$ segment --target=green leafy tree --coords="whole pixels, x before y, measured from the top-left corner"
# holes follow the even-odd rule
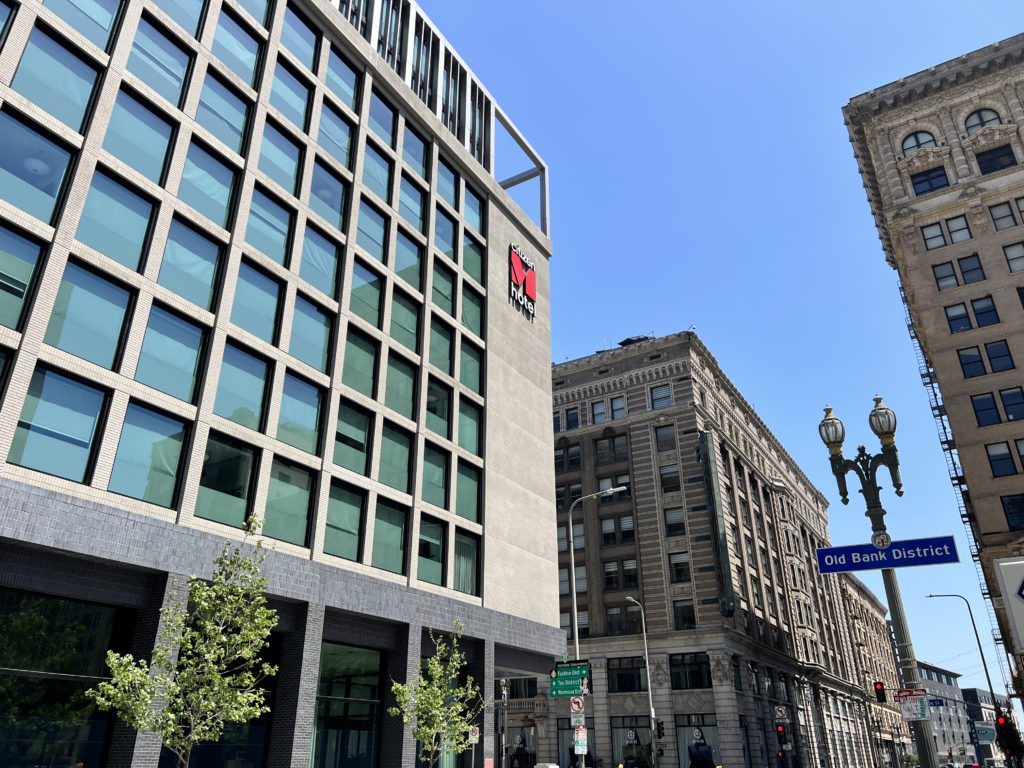
[[[397,705],[388,709],[389,715],[401,717],[405,725],[410,726],[412,735],[420,744],[420,760],[433,768],[444,755],[458,754],[469,748],[470,729],[483,710],[484,704],[479,687],[471,676],[465,676],[465,683],[461,682],[466,661],[465,655],[459,646],[462,635],[462,623],[458,619],[454,622],[455,632],[449,637],[428,633],[436,653],[423,660],[420,672],[408,683],[393,682],[392,691]]]
[[[277,619],[276,611],[268,607],[264,593],[267,583],[260,570],[266,555],[259,540],[254,549],[243,548],[244,544],[227,542],[215,561],[214,573],[209,583],[194,576],[188,580],[188,604],[173,603],[162,611],[164,629],[149,661],[108,651],[106,662],[113,678],[86,693],[103,709],[112,709],[134,730],[159,733],[164,746],[176,756],[178,768],[188,768],[191,752],[199,743],[217,741],[228,724],[242,724],[268,711],[260,683],[278,670],[260,659]],[[250,534],[259,523],[254,520],[246,530]]]

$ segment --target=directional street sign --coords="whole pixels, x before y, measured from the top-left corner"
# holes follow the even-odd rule
[[[939,707],[944,706],[944,700],[940,698],[934,698],[928,700],[929,706],[935,707]]]
[[[591,693],[591,668],[588,660],[582,660],[578,662],[563,664],[558,664],[551,674],[550,687],[550,696],[555,697],[568,697],[585,695]]]
[[[893,541],[888,548],[880,549],[872,544],[867,544],[817,549],[817,556],[820,573],[829,573],[951,563],[959,562],[955,541],[952,535],[932,538]]]

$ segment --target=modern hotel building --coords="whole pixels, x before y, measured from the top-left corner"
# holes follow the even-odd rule
[[[103,676],[107,648],[146,655],[158,633],[160,608],[183,594],[185,576],[210,574],[214,554],[254,515],[273,550],[265,563],[270,599],[280,616],[268,653],[281,670],[270,683],[271,713],[193,755],[196,766],[412,766],[416,747],[399,720],[386,716],[391,682],[418,670],[425,632],[463,622],[471,669],[490,699],[492,678],[545,671],[565,646],[558,619],[552,451],[546,167],[424,13],[409,0],[0,0],[0,764],[13,765],[157,766],[160,745],[92,707],[81,694]],[[493,176],[495,133],[504,130],[534,165],[503,184]],[[505,188],[526,179],[540,187],[539,225],[514,203]],[[476,764],[493,755],[493,718],[483,718]]]

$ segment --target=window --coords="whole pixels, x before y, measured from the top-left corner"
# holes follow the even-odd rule
[[[976,158],[978,163],[980,174],[985,175],[1018,165],[1010,145],[1008,144],[999,147],[977,153]]]
[[[385,405],[401,415],[412,420],[415,416],[416,394],[416,366],[399,356],[392,353],[388,360],[385,390]]]
[[[71,159],[71,153],[5,112],[0,112],[0,147],[18,147],[18,152],[8,151],[0,153],[0,196],[16,207],[49,224],[53,216],[57,201],[61,195],[65,175]]]
[[[944,167],[931,168],[932,169],[911,175],[911,181],[915,194],[919,196],[950,186]]]
[[[576,594],[586,594],[588,590],[587,581],[587,573],[586,566],[576,566],[574,570],[574,581]]]
[[[577,470],[580,468],[581,458],[580,444],[569,445],[566,452],[565,470]]]
[[[231,322],[266,342],[273,344],[276,340],[277,320],[279,299],[282,287],[277,281],[247,262],[240,262],[239,270],[231,316]]]
[[[340,261],[339,246],[312,227],[307,227],[304,236],[300,270],[300,277],[325,294],[333,298],[336,294],[338,268]]]
[[[945,236],[940,223],[934,223],[921,228],[922,235],[925,243],[926,250],[932,250],[946,245]]]
[[[226,524],[241,529],[247,518],[253,493],[253,488],[256,471],[256,450],[226,436],[211,432],[207,441],[194,514],[198,517]]]
[[[679,492],[681,488],[679,468],[675,465],[659,467],[661,489],[662,493],[668,493]]]
[[[435,227],[434,244],[437,249],[450,259],[456,260],[455,240],[456,230],[456,225],[454,220],[439,208],[435,211]]]
[[[177,107],[180,101],[185,77],[190,61],[190,57],[187,51],[160,31],[144,15],[139,24],[126,69]]]
[[[345,385],[358,392],[372,398],[376,389],[376,363],[378,351],[378,345],[369,338],[351,328],[348,333],[343,368],[342,380]]]
[[[406,124],[404,133],[402,154],[404,162],[423,179],[428,179],[428,170],[429,156],[426,143],[421,137]]]
[[[364,201],[360,202],[356,243],[372,257],[384,263],[386,256],[386,248],[388,221],[386,217]]]
[[[276,66],[270,96],[270,105],[280,111],[283,116],[302,130],[306,130],[309,107],[310,90],[308,85],[288,66],[284,64],[279,60]]]
[[[448,492],[449,457],[447,453],[428,444],[424,447],[422,490],[422,497],[425,502],[447,509],[449,505]]]
[[[334,463],[363,475],[368,474],[370,454],[370,448],[373,432],[373,418],[370,413],[342,399],[340,405],[333,458]]]
[[[567,408],[566,411],[565,430],[571,430],[579,427],[579,413],[577,407]]]
[[[328,88],[347,106],[354,110],[358,110],[358,87],[359,79],[355,69],[332,47],[329,54],[325,80]]]
[[[323,548],[325,553],[357,562],[360,560],[366,499],[365,493],[346,485],[332,482],[328,499],[327,515]]]
[[[258,188],[254,188],[245,236],[246,242],[258,249],[276,263],[286,265],[290,250],[291,233],[293,224],[294,212]]]
[[[419,324],[420,314],[419,305],[400,291],[395,290],[392,298],[390,336],[413,352],[419,352]]]
[[[621,435],[611,438],[604,438],[594,441],[596,464],[624,461],[628,459],[628,444],[626,435]]]
[[[454,209],[458,210],[457,197],[457,192],[458,176],[444,160],[439,160],[436,183],[437,183],[437,195]]]
[[[72,52],[74,47],[55,39],[37,27],[32,32],[11,84],[13,89],[73,129],[80,132],[97,77],[97,70]]]
[[[433,273],[432,290],[432,302],[449,315],[454,315],[455,287],[455,274],[435,261]]]
[[[261,48],[259,40],[230,14],[223,11],[220,16],[212,47],[213,54],[248,85],[255,85]]]
[[[201,353],[203,349],[205,332],[202,328],[159,306],[154,304],[151,309],[139,359],[135,374],[135,380],[172,396],[190,403],[194,401]]]
[[[446,558],[445,554],[447,534],[445,524],[428,517],[424,516],[420,519],[417,571],[417,579],[440,586],[444,583],[444,574]]]
[[[484,303],[484,298],[468,287],[464,286],[462,295],[461,314],[462,323],[466,329],[478,337],[483,337]]]
[[[994,110],[987,108],[983,108],[973,112],[965,119],[965,127],[968,137],[979,131],[982,127],[992,124],[999,124],[1001,120],[999,114]]]
[[[973,327],[965,304],[962,303],[951,306],[945,308],[945,313],[949,328],[951,333],[958,333],[970,330]]]
[[[694,602],[692,599],[673,600],[673,608],[674,630],[685,630],[696,629],[696,618]]]
[[[903,156],[908,157],[920,148],[937,146],[935,140],[932,134],[926,131],[916,131],[905,138],[902,143]]]
[[[559,568],[559,595],[570,595],[568,568]]]
[[[135,271],[139,268],[154,208],[153,202],[139,195],[107,174],[97,171],[93,177],[75,236],[77,240]]]
[[[971,396],[971,402],[976,418],[979,427],[1000,423],[1001,421],[999,412],[996,406],[995,399],[991,393]]]
[[[479,537],[472,534],[457,531],[455,535],[454,568],[454,584],[454,590],[479,597]]]
[[[659,409],[668,407],[672,405],[671,392],[671,388],[669,384],[663,384],[651,388],[651,405],[652,409]]]
[[[1017,469],[1007,442],[999,442],[1001,443],[987,444],[985,447],[993,477],[1002,477],[1017,474]]]
[[[478,232],[485,233],[485,202],[467,185],[465,189],[465,204],[464,215],[466,222]]]
[[[643,657],[625,657],[607,659],[608,689],[610,693],[647,691],[648,681]],[[613,615],[619,620],[613,623],[621,624],[621,608],[608,608],[608,618]],[[612,632],[610,625],[614,622],[608,622],[608,634],[623,634],[623,632]],[[612,614],[613,609],[619,613]]]
[[[322,406],[322,393],[320,388],[289,373],[285,375],[277,429],[277,439],[309,453],[318,454],[320,439],[320,425]]]
[[[601,546],[612,546],[617,543],[616,528],[616,522],[614,518],[601,519]]]
[[[685,583],[691,581],[690,557],[688,553],[673,553],[669,555],[669,566],[670,578],[672,583]]]
[[[995,205],[989,208],[995,229],[998,231],[1014,227],[1017,223],[1011,206],[1008,202]]]
[[[266,503],[265,519],[262,531],[265,536],[305,547],[307,541],[310,509],[313,498],[314,479],[311,470],[275,458],[272,463]]]
[[[323,372],[327,372],[331,358],[332,316],[300,295],[296,295],[295,310],[292,321],[292,333],[288,352],[296,358]]]
[[[971,234],[966,216],[961,215],[946,220],[946,225],[949,232],[950,242],[956,244],[971,239]]]
[[[1009,530],[1012,531],[1019,531],[1024,530],[1024,494],[1016,494],[1001,497],[1001,501]]]
[[[178,219],[173,219],[158,278],[158,283],[186,299],[206,309],[211,309],[221,245],[207,238]]]
[[[985,280],[985,274],[980,262],[980,258],[976,253],[972,255],[958,259],[958,264],[960,268],[964,284],[969,284]]]
[[[619,589],[619,565],[618,561],[612,561],[603,563],[603,572],[604,576],[603,585],[604,592],[615,591]]]
[[[468,275],[482,285],[486,285],[485,264],[485,251],[484,246],[479,243],[472,237],[468,233],[464,233],[462,257],[463,267]]]
[[[236,177],[234,170],[194,142],[189,148],[178,194],[180,200],[211,220],[219,227],[227,227],[231,211],[231,206]]]
[[[458,464],[458,471],[456,491],[456,514],[473,522],[479,522],[481,502],[480,497],[481,475],[480,470],[460,460]]]
[[[683,507],[672,507],[664,509],[664,514],[666,530],[666,536],[680,536],[685,535],[686,531],[685,520],[685,511]]]
[[[561,431],[561,412],[553,412],[553,432],[557,434]]]
[[[396,252],[393,266],[397,275],[417,290],[422,289],[422,248],[400,230],[399,230],[396,242]]]
[[[999,318],[991,296],[988,296],[972,300],[971,303],[976,323],[979,328],[993,325],[999,323]]]
[[[371,566],[402,575],[405,571],[406,530],[408,510],[386,499],[378,498],[375,518],[373,547],[371,559]]]
[[[380,449],[378,478],[380,482],[404,493],[409,493],[410,489],[412,450],[413,439],[411,434],[390,424],[385,423],[382,430]]]
[[[0,324],[15,329],[19,328],[27,295],[34,280],[36,271],[42,252],[41,246],[16,231],[0,223]]]
[[[959,286],[959,283],[952,262],[946,262],[942,264],[933,265],[932,269],[939,291]]]
[[[106,49],[119,5],[119,0],[98,0],[94,2],[78,4],[73,0],[47,0],[46,7],[57,15],[101,49]],[[6,17],[0,12],[0,32],[3,28],[3,23]]]
[[[657,451],[661,452],[675,449],[676,445],[674,425],[663,425],[655,427],[655,439]]]
[[[302,158],[302,151],[299,145],[269,121],[265,124],[259,160],[259,170],[266,174],[273,180],[279,184],[290,194],[294,194],[298,183],[299,177],[298,173]]]
[[[390,202],[391,193],[392,166],[390,160],[374,147],[371,143],[367,142],[364,155],[363,184],[372,192],[385,202]]]
[[[123,331],[131,295],[128,290],[73,262],[68,262],[58,291],[56,300],[44,337],[44,342],[108,369],[114,369],[119,356]]]
[[[1024,270],[1024,243],[1016,243],[1003,247],[1005,257],[1011,273]]]
[[[459,446],[477,455],[481,455],[481,440],[482,412],[480,408],[462,397],[459,404],[459,417],[458,440]]]
[[[703,689],[712,687],[709,658],[707,653],[687,653],[683,654],[670,654],[671,687],[676,690],[683,689]]]
[[[624,544],[635,543],[635,538],[634,522],[632,515],[625,515],[618,518],[620,543]]]
[[[399,212],[402,217],[406,221],[418,231],[423,232],[425,225],[425,193],[404,174],[401,179],[399,199]]]
[[[390,147],[394,146],[396,115],[394,109],[374,90],[371,94],[369,114],[369,128]]]
[[[86,481],[89,471],[99,424],[106,399],[104,392],[72,378],[38,367],[33,373],[8,457],[10,463],[81,483]]]
[[[453,331],[443,323],[433,319],[430,330],[430,346],[429,355],[430,363],[447,374],[452,374],[453,356]]]
[[[319,131],[317,140],[320,146],[332,157],[343,166],[349,168],[351,160],[351,145],[353,128],[350,123],[325,101],[321,110]]]
[[[985,346],[986,353],[989,361],[990,370],[994,373],[1012,369],[1015,368],[1009,348],[1005,340],[988,343]]]
[[[970,348],[960,349],[957,353],[964,377],[969,378],[985,375],[986,371],[981,356],[979,347],[972,347]]]
[[[625,397],[621,396],[616,396],[611,398],[611,415],[612,421],[626,417],[626,408]]]
[[[314,68],[318,38],[317,34],[305,19],[297,13],[288,5],[285,10],[284,19],[281,35],[281,43],[289,51],[305,66],[311,70]]]
[[[262,428],[267,379],[270,365],[264,360],[248,353],[231,344],[225,346],[214,409],[214,413],[251,429],[258,430]]]
[[[383,284],[384,278],[356,261],[353,266],[353,272],[350,296],[350,311],[375,327],[379,327],[381,319]]]
[[[597,402],[591,403],[591,424],[600,424],[606,422],[606,405],[602,400]]]
[[[1001,390],[1000,395],[1007,421],[1012,421],[1024,419],[1024,390],[1020,387],[1016,387],[1008,389]]]
[[[226,144],[232,151],[239,152],[243,150],[246,135],[250,105],[232,89],[212,74],[207,74],[196,115],[197,122]]]

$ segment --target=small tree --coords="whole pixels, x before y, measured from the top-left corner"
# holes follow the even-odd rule
[[[162,742],[177,758],[178,768],[188,768],[191,750],[201,743],[219,739],[227,723],[244,723],[270,710],[264,703],[264,691],[258,687],[265,678],[276,674],[277,668],[259,659],[277,619],[276,611],[268,607],[264,592],[268,582],[260,574],[266,554],[258,540],[254,550],[244,550],[242,544],[227,542],[216,559],[213,576],[209,583],[194,576],[188,580],[188,605],[174,602],[161,612],[164,629],[154,649],[151,662],[108,651],[106,661],[113,678],[86,693],[101,709],[112,709],[134,730],[160,733]],[[259,523],[253,520],[245,531],[250,534]]]
[[[461,753],[469,747],[470,730],[483,709],[484,703],[473,677],[467,675],[464,684],[460,682],[466,662],[465,655],[459,646],[462,634],[462,623],[457,618],[454,623],[455,631],[450,639],[428,632],[436,653],[423,660],[420,672],[408,683],[393,682],[392,690],[397,706],[388,709],[389,715],[402,717],[404,724],[410,726],[413,737],[421,743],[420,760],[433,768],[444,755]]]

